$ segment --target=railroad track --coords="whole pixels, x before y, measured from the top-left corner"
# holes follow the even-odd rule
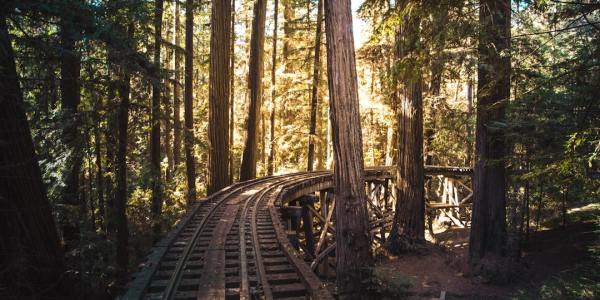
[[[334,299],[323,282],[335,277],[335,225],[332,219],[335,205],[333,175],[328,171],[322,171],[265,177],[232,185],[195,204],[185,218],[164,238],[157,244],[139,272],[135,274],[123,299]],[[382,246],[391,227],[395,197],[393,182],[395,168],[379,167],[365,169],[365,183],[371,238],[374,247]],[[426,166],[427,175],[446,176],[465,176],[471,169]]]
[[[313,172],[261,178],[236,184],[226,188],[195,205],[191,211],[170,234],[158,243],[142,269],[136,275],[123,299],[325,299],[332,298],[313,272],[300,260],[294,254],[280,222],[273,222],[273,218],[279,218],[272,205],[277,194],[287,187],[305,181],[324,176],[326,172]]]

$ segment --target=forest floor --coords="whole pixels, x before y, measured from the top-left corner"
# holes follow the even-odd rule
[[[404,274],[410,280],[410,287],[408,291],[408,299],[439,299],[442,291],[446,294],[444,299],[598,299],[600,288],[600,276],[592,254],[589,250],[595,246],[600,250],[596,222],[600,217],[600,205],[589,205],[583,208],[570,210],[568,222],[565,227],[558,226],[556,222],[549,222],[548,226],[557,226],[530,233],[529,243],[523,247],[521,260],[522,268],[509,284],[503,285],[488,284],[481,277],[471,275],[467,261],[469,232],[469,228],[448,228],[436,233],[436,243],[429,242],[423,250],[416,254],[382,258],[378,264],[379,270],[390,277],[399,274]]]

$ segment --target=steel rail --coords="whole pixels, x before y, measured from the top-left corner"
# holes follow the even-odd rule
[[[206,223],[214,213],[219,206],[229,199],[229,197],[236,193],[246,189],[249,187],[257,185],[267,181],[272,180],[277,177],[270,176],[243,182],[236,184],[235,187],[230,189],[226,188],[224,190],[230,190],[232,191],[220,193],[222,190],[218,192],[219,196],[214,197],[223,197],[215,203],[203,218],[193,235],[186,245],[184,251],[177,264],[173,274],[163,294],[162,299],[168,300],[173,298],[182,276],[185,265],[193,249],[196,245],[199,236]]]

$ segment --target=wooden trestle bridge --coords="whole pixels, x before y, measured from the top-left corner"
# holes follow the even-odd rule
[[[319,171],[266,177],[234,184],[195,204],[187,215],[170,233],[157,243],[145,262],[135,275],[123,299],[333,299],[330,288],[335,275],[335,227],[333,222],[335,201],[332,173],[328,171]],[[445,218],[459,226],[466,226],[469,221],[469,201],[472,196],[470,185],[471,169],[461,168],[426,166],[428,194],[428,219]],[[380,247],[385,241],[391,227],[395,204],[394,169],[387,167],[365,169],[365,186],[367,193],[373,247]]]

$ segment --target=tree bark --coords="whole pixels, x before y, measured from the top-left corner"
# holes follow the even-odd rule
[[[391,252],[396,253],[412,249],[416,246],[424,243],[424,216],[425,210],[424,187],[423,136],[423,117],[422,84],[421,72],[418,65],[414,64],[411,76],[403,76],[404,86],[400,99],[400,107],[397,113],[398,151],[396,184],[397,192],[397,199],[393,225],[387,247]],[[396,39],[398,50],[402,54],[398,57],[404,56],[416,51],[419,37],[419,18],[411,15],[405,17],[404,21],[400,28],[400,39]]]
[[[172,110],[173,109],[171,101],[172,98],[171,93],[171,86],[168,77],[161,76],[161,81],[163,84],[164,90],[161,99],[163,103],[164,110],[163,115],[161,118],[165,128],[163,136],[163,148],[167,161],[167,166],[165,172],[165,179],[167,182],[171,182],[173,175],[173,170],[174,166],[173,159],[173,147],[172,132],[173,128],[172,123],[173,118],[171,118]],[[167,49],[163,64],[167,69],[170,64],[173,57],[172,53],[173,49],[170,47]],[[165,40],[171,40],[172,31],[169,26],[166,26],[166,35]]]
[[[398,152],[396,185],[397,189],[397,199],[393,225],[387,248],[394,253],[412,249],[414,246],[425,243],[424,232],[425,203],[424,194],[423,130],[422,89],[422,81],[419,77],[416,82],[409,83],[404,92],[398,117]]]
[[[57,284],[64,269],[63,253],[47,196],[25,112],[15,64],[14,56],[6,21],[8,9],[3,8],[0,12],[0,91],[0,141],[0,213],[0,265],[2,269],[0,276],[3,288],[0,293],[8,298],[45,298],[58,297],[60,293]]]
[[[315,148],[314,142],[316,134],[318,103],[318,89],[321,77],[320,66],[320,54],[322,30],[323,14],[323,0],[319,0],[318,4],[317,25],[316,29],[314,53],[313,76],[311,99],[310,131],[309,132],[308,159],[307,157],[308,163],[307,170],[312,171],[314,166]]]
[[[94,132],[94,150],[96,170],[96,186],[98,202],[99,221],[99,225],[103,232],[105,230],[105,211],[104,188],[104,171],[102,161],[102,145],[100,131],[100,121],[101,123],[100,108],[102,101],[95,91],[91,92],[94,96],[95,117],[93,130]]]
[[[263,62],[264,60],[264,44],[265,32],[266,10],[266,0],[256,0],[254,7],[254,18],[252,26],[252,33],[250,45],[250,51],[248,85],[250,96],[250,104],[248,112],[247,131],[245,146],[243,153],[242,162],[240,173],[240,181],[252,179],[256,177],[257,152],[258,149],[257,140],[262,102],[263,87],[262,81],[264,70]]]
[[[273,30],[272,53],[271,85],[271,100],[270,123],[269,149],[269,153],[267,171],[267,175],[273,175],[274,171],[275,143],[275,124],[276,102],[276,81],[277,59],[278,26],[279,0],[274,0],[274,26]]]
[[[504,0],[483,0],[480,5],[479,20],[481,27],[479,38],[478,84],[477,93],[478,100],[476,130],[476,157],[474,175],[474,196],[472,226],[470,236],[470,259],[472,263],[477,263],[489,255],[492,260],[496,257],[505,255],[506,229],[506,182],[504,157],[505,151],[505,138],[502,132],[494,127],[494,122],[501,121],[504,117],[504,103],[508,101],[510,94],[510,57],[501,55],[501,52],[510,49],[510,1]]]
[[[106,164],[105,168],[107,171],[105,176],[106,200],[106,222],[107,236],[109,240],[116,240],[116,218],[115,195],[113,191],[115,184],[115,180],[111,174],[116,174],[116,163],[115,154],[118,148],[118,142],[117,138],[118,134],[118,112],[112,111],[108,111],[107,124],[105,132],[106,148]],[[109,77],[110,77],[108,93],[108,103],[109,107],[117,107],[119,102],[117,98],[118,84],[118,78],[120,75],[116,62],[116,53],[114,49],[109,48],[107,52],[107,67],[109,71]]]
[[[181,161],[181,119],[180,115],[181,89],[181,72],[180,74],[181,66],[181,52],[179,48],[181,38],[180,21],[180,1],[174,0],[175,4],[174,23],[174,42],[175,46],[174,55],[174,70],[173,93],[173,159],[174,167],[176,170]]]
[[[127,186],[127,152],[128,130],[129,101],[130,87],[130,78],[126,71],[121,68],[119,76],[119,95],[120,101],[118,109],[118,145],[116,157],[115,175],[116,185],[115,202],[116,236],[117,240],[116,245],[116,256],[118,279],[122,285],[127,282],[127,270],[129,258],[128,251],[128,240],[129,236],[126,211],[128,195]],[[133,25],[130,25],[129,31],[129,35],[132,36],[133,30]]]
[[[327,0],[325,4],[325,14],[327,45],[329,95],[331,111],[330,115],[332,127],[335,163],[334,176],[336,202],[336,266],[338,294],[340,299],[363,299],[366,291],[365,286],[366,272],[371,262],[369,230],[364,183],[364,171],[362,149],[362,140],[359,111],[358,88],[355,61],[354,40],[352,32],[352,20],[350,0]]]
[[[154,65],[155,77],[152,84],[151,124],[150,149],[151,176],[152,188],[152,217],[154,240],[158,239],[160,235],[161,225],[160,219],[163,201],[162,196],[161,172],[160,129],[160,108],[161,90],[159,77],[160,71],[160,60],[163,5],[163,0],[156,0],[154,11]]]
[[[189,207],[196,198],[196,189],[195,184],[196,178],[195,165],[195,161],[193,149],[194,136],[193,125],[193,26],[194,22],[193,9],[193,0],[186,0],[185,49],[185,84],[184,107],[184,121],[185,123],[184,144],[186,160],[186,173],[188,190],[187,197],[187,202]]]
[[[212,194],[230,184],[228,171],[229,151],[229,109],[228,104],[229,100],[230,84],[229,80],[230,72],[231,14],[231,2],[227,0],[225,1],[212,1],[211,26],[210,74],[209,99],[209,143],[210,147],[209,162],[209,170],[210,172],[208,190],[208,195]]]
[[[473,132],[471,124],[472,117],[473,111],[473,80],[469,77],[468,81],[467,94],[467,145],[466,156],[467,166],[472,166],[473,164],[472,158],[473,152]]]
[[[235,97],[234,93],[235,91],[235,42],[236,38],[235,33],[235,0],[231,0],[231,32],[230,55],[230,107],[229,105],[230,112],[229,135],[229,143],[230,147],[229,156],[229,181],[230,183],[234,181],[234,154],[233,149],[234,145],[235,123],[234,121],[235,117],[234,113]]]

